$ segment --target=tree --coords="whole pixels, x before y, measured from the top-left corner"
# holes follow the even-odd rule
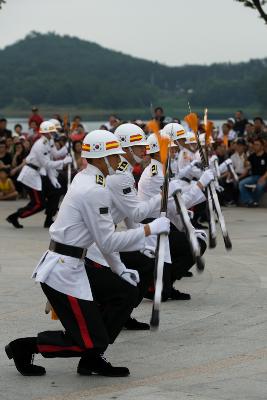
[[[267,11],[264,10],[264,5],[267,4],[267,0],[235,0],[237,1],[244,4],[244,6],[254,9],[255,9],[259,12],[260,16],[265,22],[267,25]]]

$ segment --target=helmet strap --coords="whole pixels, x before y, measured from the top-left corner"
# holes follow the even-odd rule
[[[114,175],[116,171],[112,168],[107,157],[104,157],[105,162],[108,169],[109,175]]]
[[[133,158],[136,163],[141,163],[143,159],[136,155],[131,147],[129,147],[129,150]]]

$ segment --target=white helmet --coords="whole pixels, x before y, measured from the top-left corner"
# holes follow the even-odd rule
[[[156,134],[150,134],[147,140],[146,153],[148,154],[152,154],[156,153],[160,151],[160,145],[159,147],[158,136],[157,138]]]
[[[49,122],[51,122],[56,128],[57,129],[61,129],[62,127],[60,122],[58,121],[60,120],[54,119],[50,119]]]
[[[54,124],[50,121],[45,121],[41,123],[40,126],[39,132],[42,133],[58,132],[57,131],[57,130]]]
[[[147,145],[147,141],[145,137],[144,131],[138,126],[134,124],[130,123],[124,123],[126,124],[121,124],[115,131],[114,133],[119,141],[120,141],[121,145],[122,148],[127,147],[129,147],[139,145],[145,146]]]
[[[116,154],[121,155],[125,154],[121,147],[120,143],[117,137],[112,133],[108,131],[104,130],[94,130],[86,135],[83,141],[81,157],[86,158],[102,158],[107,156]]]
[[[194,132],[193,131],[189,131],[188,133],[187,131],[187,135],[186,139],[185,144],[196,144],[197,142],[196,136]]]
[[[184,127],[180,124],[176,123],[169,123],[163,128],[162,132],[170,137],[171,141],[172,140],[186,139],[186,131]]]

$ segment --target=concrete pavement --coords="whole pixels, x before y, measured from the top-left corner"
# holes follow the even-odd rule
[[[242,209],[230,208],[224,210],[234,250],[227,254],[220,236],[217,248],[206,255],[206,268],[204,274],[184,279],[176,284],[178,289],[190,292],[193,300],[186,302],[167,302],[162,305],[160,330],[156,332],[122,332],[115,344],[108,351],[107,356],[114,364],[129,366],[131,377],[117,379],[94,376],[82,377],[76,375],[77,359],[64,359],[46,360],[38,355],[35,361],[48,369],[45,377],[23,377],[18,374],[12,362],[6,358],[3,348],[6,343],[16,337],[33,336],[40,330],[59,329],[60,323],[51,321],[44,313],[45,300],[39,288],[30,278],[33,268],[48,244],[48,232],[42,227],[44,216],[40,214],[23,221],[24,230],[16,230],[4,221],[6,216],[18,206],[17,202],[0,203],[0,335],[1,341],[0,362],[0,400],[80,400],[89,399],[150,400],[176,399],[213,400],[218,399],[241,400],[267,400],[267,209]],[[145,300],[135,313],[140,320],[149,321],[152,303]]]

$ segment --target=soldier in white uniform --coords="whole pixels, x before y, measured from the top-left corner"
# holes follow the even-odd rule
[[[180,232],[182,227],[177,224],[173,218],[174,213],[168,202],[168,215],[171,220],[171,231],[169,237],[170,250],[172,266],[165,268],[164,296],[177,300],[186,300],[190,299],[190,295],[175,290],[172,285],[176,279],[181,279],[189,270],[194,264],[189,244],[184,232]],[[146,167],[141,176],[138,186],[138,197],[143,201],[147,201],[161,191],[164,179],[163,172],[163,167],[160,160],[159,145],[156,135],[151,135],[148,139],[149,144],[149,148],[148,152],[151,156],[151,163]],[[202,175],[199,181],[192,185],[182,195],[185,205],[188,209],[205,200],[205,196],[202,189],[214,178],[212,172],[209,170]],[[200,243],[202,255],[206,248],[206,233],[195,231]],[[149,219],[143,222],[148,222],[159,216],[158,212],[152,212]],[[177,185],[181,187],[177,180]],[[174,183],[175,181],[170,182],[170,184]]]
[[[115,135],[120,141],[122,147],[125,153],[121,158],[121,162],[116,171],[110,170],[111,174],[107,179],[107,186],[110,191],[112,202],[111,212],[115,225],[123,220],[128,228],[134,228],[138,227],[140,222],[147,218],[154,210],[159,216],[161,199],[161,194],[158,193],[147,201],[140,201],[137,196],[137,191],[135,185],[135,180],[132,172],[135,164],[141,162],[146,152],[146,148],[147,142],[143,130],[135,124],[128,123],[120,125],[116,130]],[[120,252],[120,256],[123,263],[129,268],[137,270],[140,276],[139,289],[139,298],[136,306],[140,303],[153,278],[155,262],[153,258],[148,257],[146,254],[150,255],[148,250],[143,253],[139,251],[131,252]],[[94,246],[88,250],[85,266],[88,268],[108,266],[105,260],[97,248]],[[125,328],[129,330],[147,330],[151,328],[148,324],[140,322],[133,318],[129,318],[125,324]]]
[[[82,156],[87,159],[88,167],[76,175],[62,203],[56,220],[50,229],[51,242],[48,250],[42,257],[33,274],[36,281],[41,283],[42,289],[66,331],[48,331],[39,333],[37,337],[16,339],[6,346],[6,354],[13,359],[18,370],[23,375],[44,375],[46,370],[42,367],[32,365],[31,360],[34,353],[40,353],[45,357],[81,357],[77,372],[83,375],[90,375],[94,373],[107,376],[129,376],[129,369],[122,367],[115,368],[102,357],[109,343],[113,343],[133,309],[138,295],[137,285],[139,278],[137,271],[127,269],[114,252],[139,250],[145,247],[145,237],[169,231],[169,219],[160,218],[153,222],[125,232],[116,232],[111,214],[111,200],[109,191],[105,184],[105,178],[108,174],[108,166],[116,170],[120,160],[118,155],[123,153],[119,141],[112,133],[105,131],[93,131],[84,139]],[[86,273],[84,266],[84,258],[87,248],[95,242],[110,265],[109,276],[100,269],[92,269]]]
[[[61,194],[61,186],[57,179],[57,170],[72,162],[71,156],[66,155],[66,149],[60,150],[60,155],[65,159],[54,161],[52,155],[59,154],[55,148],[51,148],[50,141],[52,137],[52,133],[56,131],[55,126],[50,121],[45,121],[40,126],[41,138],[35,142],[29,154],[26,158],[26,164],[22,169],[17,179],[24,184],[30,199],[28,204],[7,217],[7,221],[17,228],[24,228],[18,221],[19,218],[26,218],[43,210],[46,209],[46,219],[44,223],[44,227],[48,227],[53,223],[53,219],[58,209],[58,205]]]

